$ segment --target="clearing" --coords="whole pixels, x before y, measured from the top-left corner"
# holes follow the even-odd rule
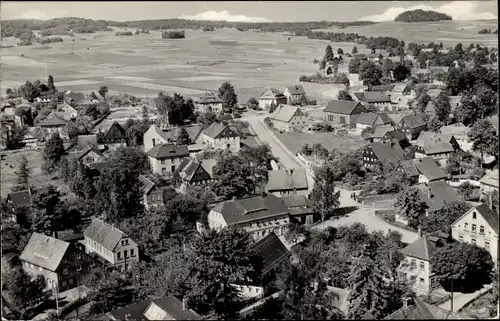
[[[330,132],[322,133],[324,132],[308,132],[280,133],[274,130],[274,133],[289,150],[295,154],[295,153],[299,152],[305,143],[311,145],[317,143],[321,144],[324,147],[329,150],[335,149],[336,151],[346,153],[354,151],[360,148],[366,144],[360,136],[360,138],[348,136],[341,137],[337,136]]]

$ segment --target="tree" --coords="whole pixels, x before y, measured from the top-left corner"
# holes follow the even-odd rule
[[[422,93],[417,99],[417,108],[419,112],[424,113],[428,103],[431,101],[431,97],[426,93]]]
[[[236,318],[240,307],[238,292],[231,284],[240,284],[245,281],[255,279],[255,275],[259,273],[262,262],[254,254],[250,247],[251,241],[247,233],[238,229],[230,228],[219,231],[211,230],[195,240],[192,245],[192,255],[190,268],[190,276],[193,280],[192,287],[187,295],[188,303],[195,310],[203,314],[213,310],[220,319]]]
[[[422,218],[421,223],[422,230],[430,233],[438,231],[442,231],[446,233],[451,233],[451,225],[465,213],[471,208],[471,205],[464,201],[453,201],[451,202],[445,202],[445,206],[441,209],[437,211],[430,213],[429,215]]]
[[[339,47],[337,51],[338,56],[339,55],[343,55],[344,54],[343,49]]]
[[[92,91],[89,96],[90,98],[90,99],[94,100],[98,100],[98,98],[94,91]]]
[[[178,145],[187,145],[191,144],[191,139],[187,131],[184,127],[182,127],[176,139]]]
[[[202,114],[198,117],[197,122],[201,124],[203,128],[208,128],[212,123],[217,121],[217,116],[215,113],[211,112],[206,112],[208,113]]]
[[[340,203],[339,199],[340,195],[340,191],[335,191],[335,184],[333,172],[329,166],[325,166],[315,170],[314,179],[314,186],[311,195],[311,199],[314,203],[314,208],[315,212],[320,214],[323,222],[326,217],[333,214],[334,210],[339,207]]]
[[[98,92],[102,98],[106,100],[106,96],[108,92],[108,87],[106,86],[101,86],[98,91]]]
[[[492,90],[488,87],[483,85],[479,85],[481,86],[476,87],[476,102],[478,107],[480,111],[480,118],[485,118],[493,115],[497,113],[497,94]]]
[[[449,121],[449,117],[451,113],[451,109],[450,100],[449,96],[444,92],[441,92],[436,98],[434,102],[435,110],[436,117],[442,122],[448,123],[447,122]]]
[[[45,278],[41,275],[39,275],[34,279],[26,272],[21,268],[16,268],[9,272],[8,272],[2,285],[2,290],[6,291],[9,295],[9,302],[15,307],[25,312],[32,305],[37,303],[44,298],[44,292],[46,285]]]
[[[79,197],[86,199],[93,199],[96,192],[94,186],[93,179],[87,166],[78,160],[76,165],[77,169],[72,174],[72,178],[69,183],[70,189],[74,193]]]
[[[348,69],[349,73],[359,73],[360,66],[361,64],[361,60],[357,58],[354,58],[349,61]]]
[[[470,93],[465,93],[461,98],[461,102],[455,109],[453,113],[454,118],[459,122],[461,122],[467,126],[474,124],[481,116],[481,111],[474,96]]]
[[[214,182],[212,186],[213,191],[219,196],[227,200],[234,198],[232,197],[240,198],[246,195],[250,195],[255,189],[254,181],[251,179],[252,175],[252,171],[243,160],[243,159],[235,155],[230,154],[226,156],[220,157],[213,169],[213,174]]]
[[[468,243],[456,242],[437,249],[437,250],[431,258],[431,263],[433,270],[444,289],[448,291],[451,287],[451,282],[453,279],[453,287],[454,291],[475,290],[479,289],[482,285],[490,282],[490,275],[494,266],[490,253],[484,249]]]
[[[65,149],[63,144],[63,140],[61,138],[58,133],[53,133],[47,142],[42,152],[42,166],[44,170],[48,173],[52,173],[57,167],[62,157],[65,153]]]
[[[353,54],[357,54],[358,52],[358,50],[356,46],[353,46],[352,53]]]
[[[250,109],[257,109],[259,104],[258,100],[256,98],[252,97],[248,100],[247,105],[248,105]]]
[[[430,118],[428,122],[427,123],[428,130],[432,132],[436,132],[437,134],[441,128],[441,127],[445,126],[445,123],[441,122],[435,115],[434,117]]]
[[[56,88],[54,84],[54,79],[52,75],[49,75],[48,78],[47,82],[47,86],[49,90],[50,93],[54,93],[56,92]]]
[[[413,187],[408,187],[399,192],[394,206],[397,210],[401,216],[408,220],[408,224],[410,227],[417,228],[420,223],[421,219],[425,212],[428,207],[426,203],[421,199],[420,192],[417,188]]]
[[[322,59],[321,61],[320,59],[319,66],[319,70],[324,70],[326,66],[326,63],[324,59]]]
[[[344,84],[348,89],[348,87],[350,83],[348,76],[344,73],[339,73],[335,78],[335,83],[342,84]]]
[[[484,154],[495,150],[494,146],[498,146],[498,137],[496,131],[489,121],[484,119],[480,119],[473,125],[468,134],[468,138],[473,142],[472,149],[478,152],[481,154],[481,165],[483,164],[484,158]]]
[[[17,174],[17,184],[15,188],[17,191],[21,190],[25,190],[29,188],[28,182],[29,184],[30,169],[28,166],[28,161],[25,155],[22,155],[19,165],[19,170]]]
[[[273,113],[275,110],[277,106],[276,105],[274,101],[270,104],[269,111],[269,113]]]
[[[219,89],[218,94],[219,98],[223,101],[222,106],[223,104],[223,110],[226,112],[232,112],[233,107],[237,104],[238,100],[233,86],[228,82],[224,82]]]
[[[191,99],[185,100],[184,97],[176,93],[171,97],[160,92],[158,96],[155,100],[156,106],[160,115],[164,116],[168,116],[168,120],[170,124],[175,125],[184,125],[185,120],[191,119],[194,115],[194,104]]]
[[[371,127],[367,127],[363,129],[361,133],[361,136],[366,139],[370,137],[371,137],[374,132],[374,129]]]
[[[312,155],[313,151],[313,150],[307,143],[303,145],[300,152],[301,153],[306,156],[308,156]]]
[[[39,87],[29,81],[26,81],[25,85],[20,86],[19,91],[21,93],[22,97],[29,101],[29,102],[33,102],[35,98],[39,97],[40,96],[40,92]]]
[[[327,62],[332,61],[334,57],[333,49],[332,49],[331,45],[327,45],[326,49],[325,50],[324,61]]]
[[[399,64],[394,68],[393,73],[394,79],[397,81],[404,81],[411,73],[410,69],[407,66]]]
[[[304,225],[299,223],[298,221],[294,219],[290,219],[290,221],[287,227],[287,229],[285,233],[285,239],[289,242],[293,243],[294,244],[303,239],[308,239],[310,235],[310,232],[306,229]]]
[[[350,101],[354,101],[353,100],[351,96],[347,91],[341,90],[338,95],[338,100]]]
[[[362,61],[359,70],[359,76],[365,85],[371,86],[380,84],[380,78],[382,78],[382,71],[380,67],[373,62],[371,61]]]
[[[25,135],[27,132],[28,128],[25,126],[22,127],[15,124],[11,127],[11,129],[10,133],[7,138],[6,145],[7,149],[11,149],[9,150],[16,149],[22,147],[23,143],[22,142],[24,139]]]
[[[254,183],[254,187],[263,187],[268,178],[268,170],[270,166],[271,161],[275,159],[268,144],[263,144],[253,147],[245,147],[240,150],[239,155],[243,162],[247,167],[251,169],[252,175],[251,177]]]
[[[384,59],[383,61],[382,68],[383,75],[387,77],[390,76],[390,72],[394,69],[394,66],[392,60],[388,59]]]

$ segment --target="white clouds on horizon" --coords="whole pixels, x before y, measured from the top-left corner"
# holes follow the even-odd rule
[[[14,19],[26,19],[43,20],[47,20],[59,17],[63,17],[66,15],[66,11],[60,10],[53,12],[49,14],[46,13],[38,10],[28,10],[21,15],[17,18]]]
[[[359,20],[377,21],[392,21],[400,14],[406,11],[419,9],[428,10],[444,13],[451,16],[455,20],[475,20],[498,19],[497,15],[491,12],[476,12],[478,7],[478,3],[471,1],[453,1],[453,2],[442,5],[436,8],[426,5],[420,5],[408,7],[391,7],[381,14],[376,15],[366,16]]]
[[[191,16],[189,15],[184,15],[179,17],[180,19],[195,20],[205,20],[217,21],[240,22],[269,22],[270,20],[260,17],[251,17],[243,15],[234,15],[230,13],[226,10],[218,12],[214,11],[208,11],[196,14]]]

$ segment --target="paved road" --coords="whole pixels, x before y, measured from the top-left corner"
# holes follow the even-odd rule
[[[491,284],[487,285],[481,289],[473,293],[460,293],[455,292],[453,295],[453,308],[454,312],[458,311],[461,309],[468,303],[481,294],[487,291],[492,288]],[[451,310],[451,300],[449,300],[444,303],[440,305],[439,306],[439,307],[447,310]],[[447,292],[445,293],[449,294],[451,293]],[[445,292],[444,290],[441,291]]]

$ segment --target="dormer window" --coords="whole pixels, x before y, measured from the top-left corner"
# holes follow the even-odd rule
[[[478,218],[476,216],[476,212],[473,212],[472,214],[472,218],[474,219]]]

